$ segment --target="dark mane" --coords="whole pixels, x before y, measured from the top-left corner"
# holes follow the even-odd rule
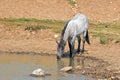
[[[61,34],[61,38],[60,41],[59,46],[65,46],[65,41],[63,39],[64,34],[68,24],[70,20],[68,21],[67,22],[64,27]]]
[[[67,27],[68,24],[70,20],[68,20],[63,29],[62,32],[61,36],[63,36]]]

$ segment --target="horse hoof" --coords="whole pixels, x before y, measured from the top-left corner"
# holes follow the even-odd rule
[[[82,49],[81,54],[84,54],[84,50],[83,51]]]

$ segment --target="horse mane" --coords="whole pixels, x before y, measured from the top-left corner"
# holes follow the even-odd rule
[[[70,20],[68,20],[63,29],[62,32],[61,36],[63,36],[67,27],[68,24]]]
[[[58,45],[63,46],[65,45],[65,41],[63,39],[64,34],[68,24],[70,20],[68,20],[65,25],[62,31],[61,35],[60,44]]]

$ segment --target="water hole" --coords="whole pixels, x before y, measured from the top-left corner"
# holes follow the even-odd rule
[[[73,61],[73,58],[72,60],[68,58],[62,58],[62,60],[61,61],[57,61],[56,58],[56,56],[44,56],[38,55],[22,54],[0,54],[0,80],[96,80],[95,76],[93,77],[89,76],[90,74],[85,73],[88,71],[88,73],[94,72],[92,70],[93,68],[90,67],[100,67],[99,66],[103,67],[103,65],[100,65],[98,64],[100,61],[96,59],[98,61],[94,61],[96,60],[88,57],[87,56],[85,60],[85,58],[81,58],[75,57]],[[33,70],[37,69],[40,68],[51,74],[51,76],[39,77],[33,77],[29,75],[31,74]],[[73,66],[74,68],[79,65],[80,67],[81,65],[81,69],[77,70],[75,70],[72,72],[64,73],[66,72],[60,72],[59,70],[64,67],[69,66]],[[92,69],[88,69],[90,68],[91,68]],[[87,71],[85,72],[83,71]]]

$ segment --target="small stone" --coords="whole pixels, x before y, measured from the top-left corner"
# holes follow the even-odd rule
[[[120,77],[116,77],[112,76],[111,79],[112,80],[120,80]]]
[[[78,65],[78,67],[77,65],[75,69],[80,69],[78,70],[82,69],[82,67]]]
[[[38,77],[44,77],[46,75],[44,70],[43,70],[39,68],[39,69],[34,70],[31,75],[31,76]]]
[[[33,30],[32,34],[36,34]]]
[[[71,66],[69,67],[65,67],[59,70],[65,72],[70,71],[74,68]]]
[[[59,35],[55,34],[54,37],[57,38],[58,36]]]
[[[105,69],[109,71],[113,68],[110,66],[109,66]]]
[[[85,74],[85,70],[84,71],[83,69],[82,74]]]
[[[114,2],[110,1],[111,4]]]
[[[116,8],[113,9],[116,10]]]

